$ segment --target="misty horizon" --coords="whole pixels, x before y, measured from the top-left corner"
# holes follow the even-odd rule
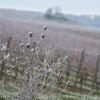
[[[0,8],[0,10],[7,10],[20,11],[24,11],[33,12],[42,13],[46,13],[46,12],[48,8],[44,11],[34,10],[35,9],[31,10],[20,9],[14,8]],[[61,12],[66,15],[79,16],[90,16],[92,20],[93,19],[94,19],[95,16],[100,16],[99,14],[80,14],[82,13],[79,14],[75,13],[77,14],[71,13],[62,12],[64,11],[61,9]],[[53,8],[55,7],[50,7]]]
[[[99,7],[100,1],[98,0],[87,0],[89,1],[85,0],[84,1],[78,0],[74,1],[72,0],[68,1],[70,0],[63,0],[63,2],[59,0],[53,0],[55,1],[47,0],[38,1],[40,0],[33,1],[31,0],[27,1],[29,0],[20,0],[22,1],[14,0],[9,0],[9,2],[8,2],[5,0],[4,0],[0,2],[0,8],[13,9],[20,10],[29,11],[44,12],[47,10],[45,9],[56,7],[56,6],[61,8],[62,12],[66,14],[81,15],[100,15],[100,5]]]

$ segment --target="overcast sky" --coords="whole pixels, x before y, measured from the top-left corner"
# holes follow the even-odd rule
[[[0,8],[11,8],[23,10],[27,10],[42,11],[42,12],[46,11],[47,8],[52,7],[59,6],[62,10],[64,13],[75,14],[90,14],[95,15],[93,14],[100,15],[100,0],[0,0]]]

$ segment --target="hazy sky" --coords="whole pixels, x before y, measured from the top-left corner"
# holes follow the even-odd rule
[[[27,10],[42,11],[46,11],[47,8],[57,6],[61,7],[62,11],[66,13],[75,14],[94,14],[98,15],[99,14],[100,16],[100,0],[0,0],[0,8],[11,8],[23,10]]]

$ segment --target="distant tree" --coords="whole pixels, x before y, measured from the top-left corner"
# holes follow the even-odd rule
[[[51,19],[63,20],[62,21],[68,20],[64,14],[62,12],[60,8],[61,7],[52,7],[54,8],[49,8],[46,10],[45,17]]]
[[[52,8],[48,8],[46,12],[48,14],[52,14]]]
[[[47,16],[49,19],[52,14],[52,8],[48,8],[45,14],[46,18]]]
[[[61,8],[59,7],[54,7],[53,10],[55,14],[62,14]]]

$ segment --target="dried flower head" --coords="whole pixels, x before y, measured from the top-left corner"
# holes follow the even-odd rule
[[[49,67],[48,72],[52,72],[53,70],[54,69],[50,68]]]
[[[69,81],[68,80],[66,84],[69,85],[70,85],[71,82]]]
[[[30,48],[30,43],[25,44],[26,47],[29,48]]]
[[[22,49],[24,45],[25,44],[21,43],[19,45]]]
[[[42,39],[45,38],[45,35],[43,34],[41,34]]]
[[[14,59],[13,57],[12,62],[15,62],[15,58]]]
[[[47,30],[47,26],[43,26],[43,29],[46,30]]]
[[[28,34],[30,38],[33,36],[33,32],[29,32]]]
[[[19,57],[14,58],[17,60],[19,60]]]
[[[36,52],[38,55],[39,51],[39,47],[36,47]]]
[[[10,56],[9,52],[7,55],[5,53],[4,58],[6,60],[8,60]]]
[[[24,36],[24,39],[27,39],[27,36]]]
[[[10,74],[10,71],[8,70],[5,72],[8,74]]]
[[[13,69],[14,69],[14,66],[12,65],[9,66]]]
[[[34,48],[33,49],[32,47],[31,52],[34,52]]]
[[[68,60],[68,56],[66,56],[65,58],[66,62]]]

